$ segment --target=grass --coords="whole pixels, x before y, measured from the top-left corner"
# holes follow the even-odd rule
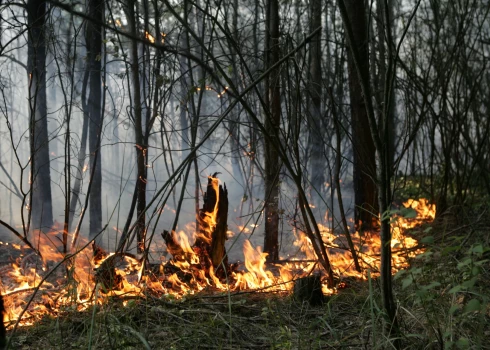
[[[121,300],[114,300],[99,306],[92,321],[92,311],[84,313],[66,312],[56,319],[47,317],[40,323],[32,327],[19,329],[13,340],[13,346],[17,349],[87,349],[92,342],[92,349],[145,349],[144,338],[151,349],[303,349],[350,346],[362,346],[363,331],[357,313],[357,307],[362,307],[367,296],[357,293],[353,288],[348,292],[331,297],[325,306],[313,308],[306,304],[299,304],[289,296],[282,294],[252,293],[231,295],[231,316],[226,295],[203,295],[189,297],[182,301],[152,298],[133,300],[123,307]]]
[[[383,332],[384,328],[378,280],[373,278],[365,281],[347,280],[347,287],[327,299],[323,306],[315,307],[299,303],[288,294],[247,292],[228,294],[217,294],[211,290],[179,300],[168,297],[159,298],[149,295],[145,298],[113,298],[83,313],[66,309],[57,318],[47,317],[35,325],[18,329],[12,340],[12,348],[19,349],[259,349],[391,349],[391,342]],[[411,266],[394,277],[394,290],[402,336],[402,349],[490,349],[490,263],[490,217],[481,207],[479,211],[465,216],[465,220],[456,222],[453,217],[442,218],[432,224],[413,229],[411,233],[426,244],[426,252],[411,261]]]

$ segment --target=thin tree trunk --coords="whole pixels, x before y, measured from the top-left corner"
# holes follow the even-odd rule
[[[229,123],[231,147],[231,161],[233,174],[237,182],[244,179],[240,166],[239,158],[241,157],[240,146],[240,109],[237,105],[234,109],[231,119]],[[232,78],[234,85],[238,88],[240,85],[236,51],[233,44],[230,43],[232,74]],[[232,29],[231,37],[238,46],[238,0],[233,0],[232,26],[231,31]]]
[[[336,136],[336,146],[335,169],[335,173],[334,177],[335,185],[337,192],[339,207],[344,233],[348,242],[349,248],[351,252],[355,267],[357,271],[361,272],[361,269],[356,251],[350,234],[344,209],[340,183],[341,159],[341,134],[340,121],[337,116],[336,109],[334,102],[333,94],[332,90],[329,90],[328,93],[331,100],[331,109],[333,114]]]
[[[29,0],[27,4],[28,20],[28,57],[27,62],[29,85],[30,127],[31,149],[31,171],[32,191],[30,207],[31,211],[32,228],[36,229],[43,228],[51,228],[53,224],[53,214],[51,188],[49,145],[47,115],[46,88],[46,54],[45,31],[46,3],[39,0]]]
[[[381,243],[381,285],[383,304],[387,319],[386,328],[388,333],[395,338],[394,343],[395,348],[400,348],[399,331],[396,315],[396,305],[393,298],[392,281],[391,229],[388,211],[391,207],[391,187],[390,180],[391,172],[388,166],[389,145],[388,140],[387,114],[389,110],[389,93],[385,94],[383,117],[378,123],[375,116],[369,78],[369,66],[367,58],[367,48],[366,27],[361,25],[365,22],[365,3],[354,0],[339,0],[338,3],[351,53],[349,70],[352,77],[356,79],[363,100],[367,122],[366,128],[370,129],[371,139],[375,146],[378,164],[376,168],[378,204],[379,210],[375,213],[381,215],[381,225],[380,229]],[[388,32],[388,63],[385,86],[389,86],[393,80],[394,57],[391,51],[391,36]]]
[[[91,190],[89,206],[90,220],[89,239],[93,239],[102,229],[102,185],[101,158],[100,149],[98,149],[98,143],[99,135],[102,130],[102,107],[101,103],[102,97],[101,65],[102,57],[102,25],[104,17],[104,0],[88,0],[88,10],[89,14],[95,21],[87,21],[87,30],[86,34],[87,48],[88,66],[90,70],[89,75],[89,97],[88,101],[89,121],[89,148],[91,169],[95,168]]]
[[[181,139],[182,157],[183,161],[188,155],[191,142],[190,137],[188,115],[188,108],[190,96],[189,95],[189,83],[188,78],[189,72],[188,59],[183,55],[179,56],[180,78],[179,80],[180,84],[180,102],[179,106],[180,110]],[[184,26],[180,35],[181,50],[185,53],[189,53],[189,37],[187,27]],[[189,9],[188,1],[184,0],[183,4],[184,16],[187,24],[188,13]]]
[[[386,80],[387,66],[387,59],[391,59],[386,54],[387,37],[386,35],[387,31],[393,32],[392,28],[393,10],[393,1],[385,3],[385,0],[377,0],[377,13],[378,21],[377,25],[378,33],[379,69],[378,84],[375,86],[382,86]],[[388,137],[388,152],[388,165],[393,175],[393,169],[395,153],[395,140],[396,136],[395,121],[396,114],[395,101],[395,92],[393,84],[389,93],[390,97],[390,109],[387,117]],[[386,93],[384,89],[380,89],[377,100],[378,102],[378,109],[382,114],[383,107],[382,102]],[[385,17],[386,10],[389,14],[389,18],[387,22]],[[380,116],[377,120],[381,120]]]
[[[317,36],[313,37],[310,43],[309,72],[309,86],[308,88],[310,101],[309,105],[310,129],[311,148],[310,179],[312,187],[312,195],[313,201],[318,207],[321,201],[322,191],[325,181],[324,168],[325,170],[324,151],[323,149],[324,145],[323,138],[324,132],[321,109],[322,93],[322,78],[321,59],[322,55],[321,44],[321,31],[319,31]],[[322,0],[312,0],[311,5],[311,14],[310,33],[321,26],[321,10]]]
[[[141,90],[140,75],[138,57],[138,43],[135,38],[138,36],[137,27],[137,20],[135,10],[137,4],[135,0],[128,0],[127,13],[130,26],[130,31],[133,37],[131,40],[131,74],[133,83],[132,86],[132,96],[133,114],[135,130],[135,144],[137,164],[136,193],[137,198],[136,211],[137,218],[136,227],[137,248],[139,253],[143,251],[144,247],[146,232],[146,219],[145,215],[146,205],[146,186],[147,182],[146,169],[146,164],[147,146],[145,142],[143,127]]]
[[[369,59],[367,33],[366,13],[363,1],[353,0],[345,0],[353,33],[355,46],[359,54],[360,64],[359,68],[364,76],[358,77],[352,52],[348,54],[349,85],[350,95],[352,127],[352,136],[354,153],[353,160],[353,176],[355,199],[355,222],[357,228],[372,229],[377,226],[379,208],[376,182],[375,184],[376,172],[375,146],[370,130],[366,105],[361,86],[360,80],[364,79],[369,83]]]
[[[279,228],[279,181],[281,164],[279,159],[279,155],[273,144],[281,142],[279,136],[281,108],[280,93],[280,70],[277,68],[271,72],[266,81],[266,106],[270,106],[270,110],[266,112],[265,128],[272,139],[265,142],[265,228],[264,253],[268,253],[268,261],[276,261],[279,257],[279,248],[278,244]],[[280,58],[279,25],[279,5],[278,0],[269,0],[266,16],[266,64],[268,68],[274,65]]]

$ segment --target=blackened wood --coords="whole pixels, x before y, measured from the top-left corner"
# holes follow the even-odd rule
[[[208,274],[212,265],[214,268],[214,274],[219,277],[224,277],[223,263],[226,270],[230,272],[233,267],[228,265],[225,246],[225,242],[227,238],[227,224],[228,208],[229,204],[228,199],[228,192],[226,186],[218,186],[218,181],[215,175],[208,177],[207,189],[203,197],[204,199],[202,208],[199,212],[199,231],[192,249],[199,258],[199,264],[191,264],[193,268],[204,270]],[[190,262],[191,256],[184,251],[173,232],[163,231],[162,236],[166,242],[167,250],[173,256],[173,260],[183,261],[186,260]],[[216,208],[216,218],[213,217]]]
[[[220,184],[219,189],[219,199],[217,216],[216,221],[216,226],[212,234],[211,250],[210,253],[212,263],[216,270],[218,269],[222,261],[226,267],[228,262],[227,260],[225,246],[225,242],[227,238],[227,228],[228,206],[228,194],[227,190],[226,185],[222,186]]]
[[[222,260],[226,267],[227,264],[225,245],[227,228],[228,204],[228,194],[226,186],[216,186],[217,178],[213,176],[208,177],[208,182],[207,189],[204,195],[203,206],[199,214],[200,222],[200,234],[196,240],[195,247],[199,248],[199,254],[207,254],[215,270],[219,270]],[[211,227],[210,222],[206,218],[214,213],[217,204],[217,210],[214,227]]]
[[[200,233],[196,239],[195,246],[202,248],[210,245],[211,243],[213,227],[210,226],[210,222],[206,218],[214,212],[215,207],[218,200],[218,194],[213,185],[213,181],[217,181],[217,179],[212,176],[208,177],[208,182],[206,191],[203,197],[203,206],[199,213],[199,233]]]
[[[174,258],[179,259],[179,257],[184,255],[184,252],[182,248],[177,240],[175,236],[175,232],[173,231],[171,232],[164,230],[162,234],[162,236],[166,244],[167,248],[167,250]]]
[[[117,252],[109,256],[109,255],[102,256],[102,259],[98,260],[93,259],[96,263],[100,263],[98,267],[95,270],[95,282],[103,286],[105,292],[113,290],[121,290],[123,287],[123,277],[118,274],[116,268],[121,270],[128,261],[132,261],[141,263],[141,259],[139,259],[134,255],[130,253],[122,252]],[[104,251],[100,248],[98,248],[99,253],[103,254]]]
[[[302,302],[307,301],[310,305],[315,306],[321,305],[325,302],[325,297],[322,291],[321,279],[319,275],[313,275],[306,277],[300,278],[295,281],[294,287],[294,291],[293,295],[295,300]]]

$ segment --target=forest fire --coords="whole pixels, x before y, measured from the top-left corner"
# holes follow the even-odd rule
[[[318,268],[317,260],[309,240],[303,232],[296,231],[296,245],[302,256],[291,257],[285,262],[274,264],[266,264],[266,254],[262,252],[260,247],[254,248],[248,239],[243,244],[244,264],[229,264],[224,246],[226,230],[227,196],[226,186],[219,186],[218,179],[210,177],[205,202],[198,218],[199,227],[194,234],[194,243],[184,231],[163,234],[168,250],[172,257],[168,262],[149,268],[139,257],[126,253],[117,252],[109,254],[87,242],[72,254],[63,255],[57,247],[57,229],[48,235],[38,234],[34,242],[41,255],[22,245],[1,243],[0,247],[16,252],[13,262],[1,268],[1,286],[7,310],[5,320],[10,327],[21,317],[20,325],[32,325],[44,315],[57,315],[65,310],[84,310],[96,303],[103,303],[106,296],[141,297],[150,294],[158,296],[171,295],[176,298],[206,290],[207,292],[249,290],[288,291],[292,289],[294,280],[308,275]],[[354,234],[353,238],[363,271],[355,271],[351,254],[341,235],[333,233],[326,227],[320,227],[336,275],[341,283],[343,277],[365,278],[365,272],[370,268],[375,274],[379,261],[380,239],[376,233]],[[392,243],[394,271],[407,265],[407,259],[421,252],[416,240],[405,235],[407,229],[434,218],[435,206],[429,204],[426,199],[406,201],[403,206],[409,215],[395,214]],[[330,294],[336,292],[324,284],[322,288],[324,293]]]

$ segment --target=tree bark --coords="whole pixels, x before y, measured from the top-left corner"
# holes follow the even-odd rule
[[[89,239],[93,239],[102,229],[102,187],[101,156],[99,146],[99,140],[102,127],[102,83],[101,76],[102,44],[103,28],[101,24],[104,19],[104,0],[88,0],[88,13],[95,21],[88,21],[86,34],[87,52],[89,72],[89,97],[88,101],[89,121],[89,147],[91,170],[95,167],[95,171],[93,175],[89,206],[90,220]]]
[[[47,115],[46,88],[46,55],[45,30],[46,2],[39,0],[29,0],[27,4],[28,22],[28,53],[27,66],[29,82],[29,97],[30,117],[31,169],[32,195],[30,204],[32,228],[36,229],[45,228],[51,229],[53,222],[53,214],[51,188],[50,163]]]
[[[89,78],[89,68],[87,65],[82,85],[82,91],[81,95],[83,116],[82,129],[80,137],[80,146],[78,156],[78,165],[76,171],[76,175],[72,191],[71,204],[70,202],[69,225],[69,232],[73,224],[73,220],[77,203],[78,205],[81,189],[81,185],[82,181],[84,164],[86,156],[86,148],[88,135],[89,113],[87,104],[86,99],[86,92],[88,84]]]
[[[393,12],[393,1],[385,3],[385,0],[377,0],[377,13],[378,21],[377,25],[378,33],[379,70],[378,79],[379,83],[378,86],[383,86],[378,95],[378,109],[382,115],[383,108],[384,108],[382,104],[384,98],[388,93],[385,89],[388,87],[382,85],[386,82],[387,64],[390,57],[387,57],[386,49],[387,41],[387,31],[393,32],[392,26]],[[390,99],[389,110],[387,117],[388,139],[388,165],[393,176],[393,170],[395,154],[395,140],[396,136],[395,123],[396,112],[395,103],[395,92],[394,85],[392,85],[389,92]],[[377,120],[381,120],[382,116],[380,115]],[[386,14],[388,14],[388,20],[386,20]]]
[[[136,38],[138,37],[137,20],[135,10],[137,3],[135,0],[127,0],[127,13],[129,26],[132,37],[131,42],[131,62],[132,90],[132,113],[135,131],[135,147],[137,163],[137,175],[135,189],[137,199],[136,208],[137,219],[135,228],[137,241],[137,248],[138,252],[143,252],[146,236],[146,188],[147,180],[146,167],[147,145],[145,139],[146,130],[143,130],[142,104],[140,74],[138,58],[138,42]]]
[[[310,102],[309,106],[311,150],[310,175],[310,179],[312,187],[312,197],[318,208],[321,201],[320,199],[325,180],[324,172],[325,164],[323,148],[324,144],[323,138],[324,132],[321,109],[322,93],[322,77],[321,60],[322,56],[321,45],[321,30],[317,35],[311,39],[310,46],[310,56],[309,89],[308,87]],[[322,0],[312,0],[311,5],[311,13],[310,32],[312,32],[321,26],[321,10]]]
[[[189,89],[190,82],[188,77],[190,73],[188,62],[188,60],[183,54],[179,58],[180,77],[179,81],[180,85],[180,97],[179,95],[180,103],[179,105],[180,111],[181,139],[182,157],[181,155],[182,161],[188,156],[191,143],[189,126],[188,115],[188,109],[190,96]],[[179,41],[181,44],[181,50],[185,53],[190,54],[188,28],[184,26],[181,33],[181,37]],[[188,24],[187,20],[189,11],[190,11],[188,1],[184,0],[183,4],[184,16],[187,25]]]
[[[228,228],[227,224],[228,210],[228,193],[226,185],[219,185],[219,196],[218,209],[216,221],[216,226],[212,234],[211,251],[211,260],[213,265],[216,271],[220,267],[222,263],[225,267],[228,265],[228,261],[225,248],[225,242],[227,238],[227,232]]]
[[[366,113],[369,130],[376,149],[377,163],[376,172],[377,178],[378,202],[379,210],[376,214],[381,213],[381,225],[380,229],[381,243],[381,287],[384,311],[386,312],[386,331],[395,338],[394,343],[395,348],[400,348],[399,330],[396,315],[396,305],[393,298],[392,279],[391,231],[389,210],[391,206],[391,186],[390,182],[391,172],[388,166],[389,147],[387,115],[389,108],[389,97],[385,93],[383,114],[381,120],[377,121],[375,115],[369,77],[369,65],[367,61],[367,53],[362,53],[363,49],[367,50],[367,40],[359,41],[360,28],[357,28],[359,17],[365,15],[365,3],[353,0],[339,0],[338,2],[350,50],[350,76],[357,74],[357,79],[360,87]],[[388,79],[392,82],[394,65],[393,55],[391,51],[391,36],[388,32],[388,55],[389,59],[387,69],[385,86],[389,86]]]
[[[280,93],[280,70],[276,67],[266,79],[266,101],[265,105],[270,107],[269,111],[266,111],[265,127],[271,139],[265,141],[265,229],[264,252],[268,254],[267,261],[276,261],[279,257],[278,234],[279,224],[279,181],[281,164],[279,159],[279,155],[273,144],[280,142],[279,134],[281,110]],[[279,61],[280,57],[279,28],[279,5],[278,0],[269,0],[266,12],[266,68],[269,68]]]
[[[240,150],[240,109],[237,105],[234,110],[229,122],[231,154],[231,160],[233,175],[235,179],[238,183],[244,178],[240,166],[240,159],[241,155]],[[238,0],[233,0],[232,7],[233,7],[232,18],[231,38],[229,39],[232,74],[232,80],[237,89],[240,85],[238,57],[235,47],[238,43],[239,39],[238,34]],[[235,43],[235,46],[232,42],[232,39]]]
[[[377,225],[377,215],[380,211],[377,199],[376,172],[375,144],[371,135],[367,111],[360,80],[364,79],[369,82],[368,32],[364,2],[356,0],[344,0],[352,27],[354,44],[359,54],[359,69],[362,76],[358,76],[353,56],[349,51],[348,58],[349,84],[351,108],[353,151],[353,175],[355,202],[355,224],[358,229],[374,229]]]

